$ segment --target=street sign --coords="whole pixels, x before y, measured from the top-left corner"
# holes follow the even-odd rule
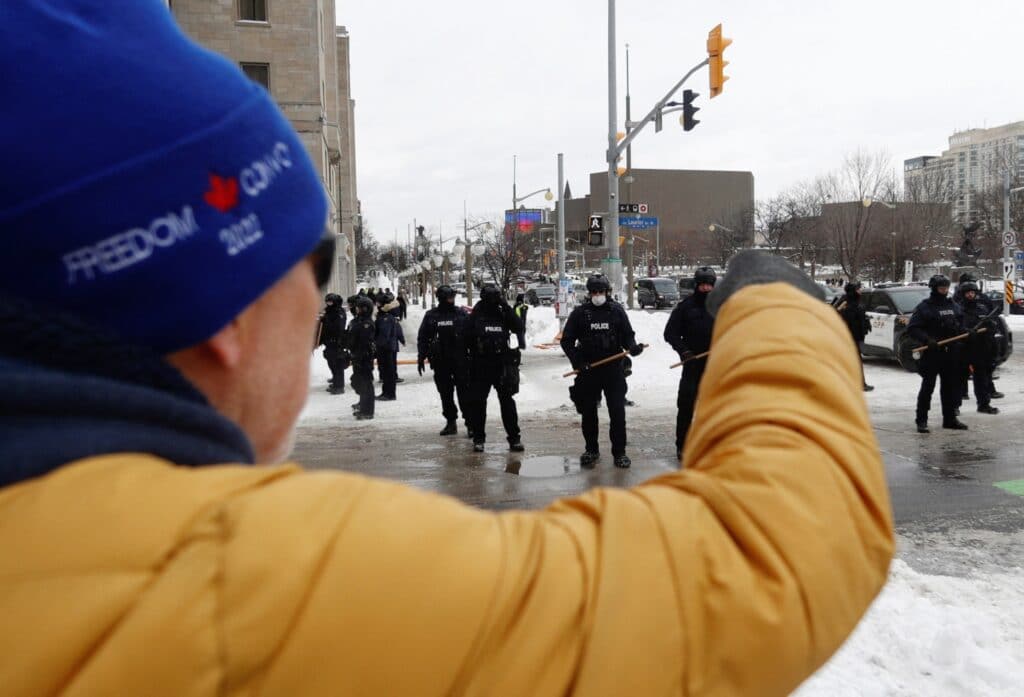
[[[645,214],[649,212],[649,207],[647,203],[619,203],[619,213],[632,213]]]
[[[904,283],[910,283],[913,279],[913,269],[914,265],[912,260],[905,260],[904,273]]]
[[[1002,238],[1004,247],[1014,247],[1016,244],[1016,237],[1014,231],[1005,231]]]
[[[1014,275],[1015,267],[1013,262],[1003,262],[1003,281],[1010,281],[1014,280]]]
[[[647,217],[635,216],[621,217],[619,223],[621,228],[622,227],[638,230],[652,229],[658,227],[658,218],[653,216]]]
[[[588,232],[603,232],[603,216],[597,215],[590,215],[589,218],[588,228]]]

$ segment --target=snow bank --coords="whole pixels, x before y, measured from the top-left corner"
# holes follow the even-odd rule
[[[1024,576],[1020,569],[968,578],[925,575],[916,572],[904,562],[896,559],[891,568],[888,583],[852,636],[828,664],[796,691],[795,697],[855,697],[882,695],[890,697],[917,697],[922,695],[1007,697],[1020,695],[1024,664]]]

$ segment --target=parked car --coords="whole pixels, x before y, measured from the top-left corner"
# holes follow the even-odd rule
[[[637,300],[641,309],[649,306],[656,308],[671,307],[680,300],[680,293],[678,285],[671,278],[646,278],[635,281],[635,286],[637,293]]]
[[[915,307],[931,293],[927,287],[914,285],[877,288],[863,292],[861,301],[871,322],[871,330],[865,338],[862,350],[863,356],[875,356],[896,359],[907,371],[916,372],[917,364],[912,353],[920,344],[906,334],[906,328]],[[1013,350],[1012,336],[1003,317],[997,315],[996,350],[995,363],[999,365],[1008,359]]]
[[[679,291],[680,299],[684,299],[695,293],[695,285],[693,277],[689,276],[690,277],[683,277],[678,279],[677,286]]]
[[[557,290],[555,286],[551,285],[537,285],[526,290],[524,299],[526,303],[532,306],[544,305],[549,306],[555,302],[557,294]]]

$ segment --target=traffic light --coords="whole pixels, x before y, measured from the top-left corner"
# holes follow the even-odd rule
[[[724,60],[724,51],[733,41],[722,36],[722,25],[719,24],[708,33],[707,46],[709,65],[710,98],[714,98],[722,93],[725,81],[730,78],[724,74],[724,69],[729,63]]]
[[[683,113],[681,121],[685,131],[691,131],[700,121],[694,118],[695,113],[700,109],[697,107],[693,106],[693,101],[700,95],[687,88],[683,93]]]

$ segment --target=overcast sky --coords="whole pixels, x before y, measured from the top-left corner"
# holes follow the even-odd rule
[[[630,43],[630,79],[634,120],[644,113],[692,66],[704,59],[707,31],[720,21],[733,44],[726,52],[728,81],[723,95],[709,101],[706,68],[687,83],[699,94],[699,125],[688,134],[669,116],[660,134],[649,128],[634,141],[634,168],[752,170],[758,200],[839,165],[844,155],[860,147],[888,151],[897,170],[904,158],[942,152],[952,131],[1024,120],[1024,4],[1018,0],[865,0],[846,2],[723,0],[699,3],[680,0],[618,0],[619,123],[624,120],[625,44]],[[519,194],[557,184],[557,152],[565,153],[566,176],[576,197],[589,193],[588,173],[603,170],[607,133],[607,2],[603,0],[454,0],[371,2],[338,0],[338,22],[350,31],[352,88],[355,100],[358,189],[367,223],[379,241],[404,240],[413,218],[446,237],[461,230],[464,199],[472,216],[498,215],[512,203],[513,155],[517,155]],[[546,205],[540,195],[525,205]]]

